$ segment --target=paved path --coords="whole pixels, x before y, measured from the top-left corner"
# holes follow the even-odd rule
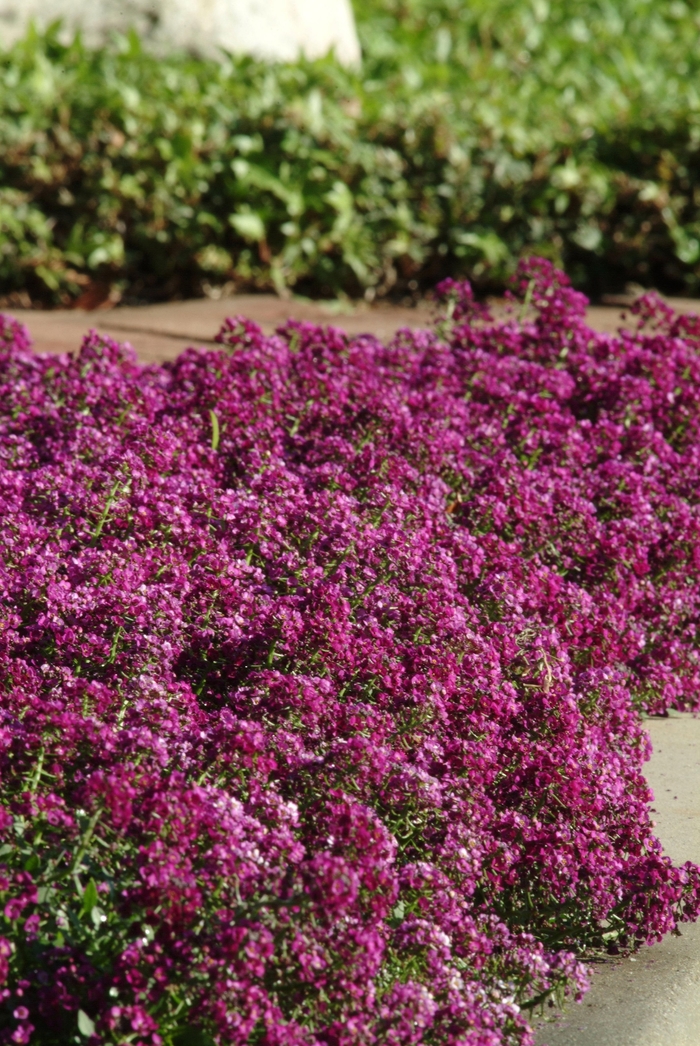
[[[175,357],[188,346],[214,344],[214,338],[226,317],[241,314],[257,321],[268,334],[289,318],[339,326],[351,334],[370,332],[387,339],[401,326],[428,326],[433,311],[425,306],[413,309],[387,306],[345,306],[332,303],[320,304],[296,300],[284,300],[271,295],[240,295],[220,301],[204,299],[136,307],[125,307],[89,312],[74,310],[49,311],[27,310],[7,310],[28,326],[37,352],[63,352],[75,350],[88,329],[92,327],[121,341],[130,341],[143,362],[158,362]]]
[[[544,1023],[538,1031],[537,1046],[700,1046],[700,923],[682,925],[682,937],[668,937],[659,944],[644,948],[631,959],[612,961],[596,968],[591,989],[580,1005],[571,1003],[553,1023]],[[690,860],[700,863],[700,718],[673,713],[669,719],[654,719],[647,722],[654,747],[654,754],[645,771],[654,792],[657,831],[666,851],[677,864]]]
[[[433,312],[428,305],[413,308],[384,305],[370,306],[362,304],[353,306],[334,303],[314,303],[295,299],[283,300],[272,295],[238,295],[221,301],[205,299],[135,307],[121,307],[90,312],[75,310],[47,311],[15,309],[7,310],[28,326],[37,352],[63,352],[76,350],[84,334],[92,327],[119,340],[131,342],[143,362],[158,362],[173,358],[190,345],[211,345],[224,319],[234,314],[243,314],[257,321],[268,334],[289,317],[324,324],[333,323],[353,335],[370,332],[381,338],[389,338],[401,326],[418,327],[429,325]],[[588,321],[598,331],[615,331],[621,322],[621,308],[600,306],[589,309]],[[700,311],[700,301],[674,298],[673,303],[680,311]]]

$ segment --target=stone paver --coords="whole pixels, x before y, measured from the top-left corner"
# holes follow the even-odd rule
[[[657,945],[644,948],[631,958],[609,962],[595,968],[591,990],[580,1005],[570,1004],[553,1023],[545,1023],[538,1029],[537,1046],[700,1046],[700,923],[682,925],[680,938],[669,936]],[[673,713],[668,719],[654,719],[647,722],[655,752],[646,769],[646,776],[654,791],[657,831],[666,851],[677,864],[690,860],[700,863],[700,718]]]

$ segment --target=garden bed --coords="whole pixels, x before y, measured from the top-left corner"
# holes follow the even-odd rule
[[[2,330],[0,442],[4,534],[0,644],[2,699],[2,1036],[16,1043],[272,1044],[497,1046],[532,1042],[527,1013],[549,998],[585,989],[583,958],[659,938],[700,908],[700,868],[675,868],[654,837],[642,767],[650,748],[638,714],[697,704],[700,322],[643,298],[627,334],[596,334],[584,324],[585,300],[545,261],[521,266],[511,316],[493,322],[465,285],[448,281],[438,289],[445,306],[434,331],[400,331],[390,344],[293,321],[270,337],[245,318],[226,322],[215,350],[190,350],[163,366],[139,366],[129,349],[93,332],[75,356],[34,357],[22,326],[6,319]]]

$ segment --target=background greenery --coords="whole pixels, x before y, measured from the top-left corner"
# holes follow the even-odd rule
[[[64,47],[56,29],[43,36],[33,33],[0,57],[0,290],[6,301],[68,302],[82,295],[142,300],[249,287],[318,295],[416,295],[444,275],[467,274],[484,288],[499,288],[522,254],[541,253],[564,265],[578,284],[592,294],[622,289],[630,281],[693,294],[700,290],[700,0],[551,0],[354,0],[364,55],[362,69],[345,71],[332,60],[272,67],[244,59],[217,64],[177,55],[164,61],[144,54],[135,38],[117,39],[111,47],[92,53],[76,41]]]

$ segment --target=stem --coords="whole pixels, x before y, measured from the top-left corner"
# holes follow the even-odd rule
[[[532,300],[535,284],[534,278],[529,281],[522,307],[517,321],[522,324],[525,319]]]
[[[82,837],[71,868],[70,873],[74,879],[81,895],[83,890],[78,878],[78,870],[84,856],[102,812],[101,808],[98,808],[93,814]]]
[[[29,790],[31,794],[35,793],[38,787],[42,772],[45,756],[45,747],[42,745],[35,770],[30,782],[30,786]]]
[[[113,503],[122,484],[122,480],[117,480],[114,485],[107,500],[106,504],[101,517],[93,534],[93,541],[97,540],[101,534],[102,530],[107,519]]]
[[[123,634],[123,627],[120,625],[115,634],[111,647],[109,656],[107,660],[111,664],[115,661],[120,640]]]

